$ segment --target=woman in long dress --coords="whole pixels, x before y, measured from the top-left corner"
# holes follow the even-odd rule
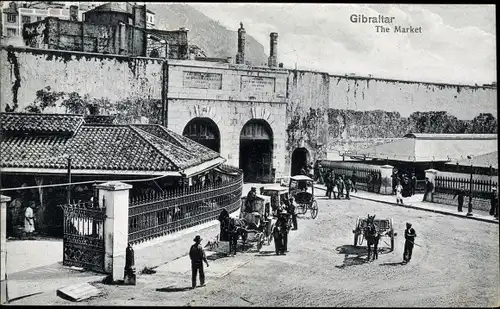
[[[34,216],[33,209],[30,204],[26,209],[25,212],[25,218],[24,229],[26,234],[30,237],[33,232],[35,231],[34,222]]]

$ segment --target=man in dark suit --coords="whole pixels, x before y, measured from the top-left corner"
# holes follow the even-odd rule
[[[407,263],[411,260],[414,243],[416,237],[416,233],[414,229],[411,226],[413,225],[410,223],[406,223],[405,238],[404,254],[403,259],[403,264]]]
[[[199,270],[200,282],[200,286],[205,286],[205,277],[203,265],[203,262],[205,262],[207,267],[209,266],[205,253],[201,245],[202,238],[198,235],[192,240],[196,243],[192,245],[189,253],[191,261],[192,277],[192,288],[194,289],[196,286],[197,273]]]
[[[466,194],[464,190],[463,184],[458,191],[457,189],[457,191],[454,196],[453,199],[458,196],[458,212],[463,212],[462,208],[463,210],[464,197]]]

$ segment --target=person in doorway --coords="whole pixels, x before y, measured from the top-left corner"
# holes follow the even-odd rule
[[[403,200],[403,194],[402,196],[403,187],[399,181],[398,181],[395,189],[396,191],[396,196],[397,204],[401,203],[401,205],[404,205]]]
[[[498,218],[498,195],[496,187],[493,187],[492,190],[491,203],[491,207],[489,213],[491,215],[496,217],[494,218]]]
[[[210,267],[208,262],[204,251],[201,245],[201,239],[200,235],[196,235],[196,237],[192,240],[196,243],[191,246],[189,254],[191,260],[192,278],[192,286],[193,290],[196,286],[197,278],[197,274],[199,271],[200,286],[205,286],[205,277],[203,265],[203,262],[205,262],[207,267]]]
[[[425,190],[424,194],[423,199],[424,202],[428,201],[427,199],[428,195],[430,198],[431,203],[433,199],[433,192],[434,186],[432,182],[430,182],[428,178],[425,178]]]
[[[412,173],[411,178],[411,196],[415,195],[416,194],[417,180],[415,173]]]
[[[297,218],[296,208],[293,197],[290,197],[289,199],[288,208],[287,212],[291,215],[292,219],[292,222],[293,226],[292,230],[296,230],[298,229]]]
[[[403,259],[403,264],[407,263],[411,260],[414,243],[416,237],[416,233],[414,229],[412,228],[412,224],[410,223],[406,223],[405,238],[405,243]]]
[[[463,208],[464,198],[466,194],[464,188],[463,184],[460,188],[455,194],[453,198],[454,200],[458,195],[458,212],[463,212]]]
[[[27,207],[25,211],[25,219],[24,230],[28,238],[32,238],[32,235],[35,230],[34,215],[34,211],[33,209],[35,205],[35,202],[31,201],[29,205]]]

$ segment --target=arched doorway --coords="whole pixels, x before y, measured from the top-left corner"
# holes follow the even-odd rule
[[[217,152],[220,152],[220,133],[218,128],[214,121],[209,118],[194,118],[186,125],[183,132],[183,136],[187,137]]]
[[[309,153],[307,149],[305,148],[297,148],[293,151],[292,155],[291,164],[291,176],[297,175],[300,174],[301,169],[306,167],[309,161]]]
[[[273,141],[273,133],[268,123],[264,120],[256,119],[252,119],[245,124],[240,133],[240,146],[239,167],[244,171],[244,182],[266,182],[271,181]]]

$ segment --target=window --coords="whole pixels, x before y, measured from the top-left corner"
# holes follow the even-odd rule
[[[37,21],[41,21],[42,19],[42,17],[41,16],[37,16]]]
[[[17,34],[16,29],[8,28],[7,29],[7,36],[16,36]]]
[[[30,23],[31,21],[31,20],[30,16],[22,16],[22,21],[23,25],[25,23]]]
[[[16,14],[7,14],[7,21],[11,23],[15,23],[16,21]]]

